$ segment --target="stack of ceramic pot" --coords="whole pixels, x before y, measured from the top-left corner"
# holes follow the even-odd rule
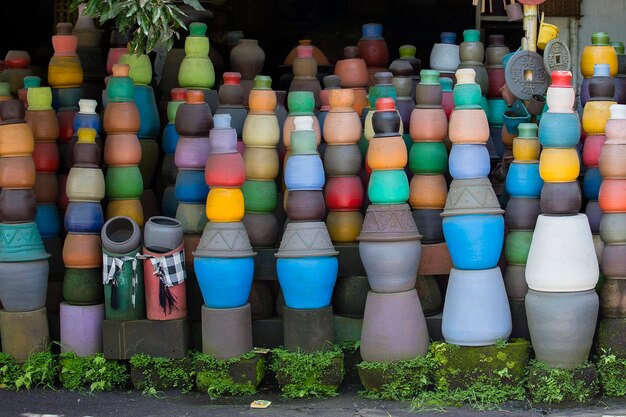
[[[598,196],[602,180],[598,165],[602,149],[606,139],[605,134],[605,126],[610,114],[609,110],[612,104],[617,104],[614,100],[615,87],[614,78],[609,75],[610,67],[606,64],[595,64],[594,69],[594,74],[588,81],[589,99],[584,107],[582,117],[582,127],[586,135],[584,143],[582,159],[585,169],[583,188],[583,195],[587,202],[585,210],[597,248],[597,254],[599,260],[602,252],[599,231],[602,212],[598,202]]]
[[[107,104],[104,111],[103,122],[103,127],[107,134],[107,138],[104,148],[104,160],[108,167],[106,174],[106,195],[108,199],[106,218],[110,219],[117,216],[125,216],[129,217],[142,226],[144,222],[143,208],[140,199],[143,189],[143,181],[139,166],[142,158],[142,149],[137,136],[140,126],[140,115],[134,100],[134,82],[129,76],[130,67],[126,64],[114,64],[113,69],[113,75],[109,78],[107,86]]]
[[[159,146],[156,141],[160,133],[161,126],[154,92],[151,86],[149,85],[152,81],[152,67],[150,59],[146,54],[137,55],[129,52],[120,57],[119,63],[128,64],[130,68],[129,76],[133,81],[135,86],[134,91],[134,100],[139,113],[140,126],[137,134],[141,148],[141,161],[139,166],[143,181],[143,186],[145,190],[143,197],[146,199],[153,199],[152,183],[159,156]],[[149,208],[151,204],[144,204],[144,211]],[[145,212],[144,217],[149,217]]]
[[[101,278],[102,254],[100,234],[104,221],[104,217],[101,202],[105,195],[105,178],[99,166],[101,149],[96,142],[96,130],[92,128],[80,128],[77,133],[78,139],[73,149],[73,158],[74,164],[68,175],[66,193],[69,200],[64,222],[67,233],[63,249],[63,260],[66,268],[63,285],[64,302],[60,305],[61,351],[74,351],[80,356],[88,356],[102,351],[102,324],[104,317],[103,291]]]
[[[574,368],[584,363],[587,359],[591,348],[598,312],[598,297],[594,289],[599,277],[599,268],[587,215],[580,214],[581,194],[577,180],[580,167],[579,157],[576,149],[580,136],[580,123],[578,114],[574,112],[575,92],[571,85],[572,74],[568,71],[553,71],[552,82],[547,92],[548,111],[543,114],[539,128],[539,140],[543,148],[540,158],[540,174],[545,183],[541,192],[540,203],[542,213],[538,217],[527,260],[526,279],[529,288],[525,300],[526,313],[531,340],[537,359],[553,367]]]
[[[413,175],[410,184],[410,192],[409,203],[413,210],[413,217],[422,235],[422,243],[438,243],[444,240],[441,219],[440,215],[445,205],[447,194],[447,184],[444,176],[448,165],[448,154],[444,141],[448,133],[448,123],[445,112],[441,105],[442,97],[442,88],[439,82],[439,73],[434,70],[422,70],[420,82],[416,88],[416,96],[417,104],[411,114],[410,136],[413,142],[409,156],[409,167]]]
[[[617,73],[615,77],[615,94],[614,99],[617,103],[622,104],[626,104],[626,59],[624,43],[622,42],[611,42],[617,54],[618,64],[618,68]]]
[[[464,41],[460,44],[459,51],[460,64],[459,64],[458,68],[469,68],[474,69],[476,76],[476,83],[478,83],[481,88],[482,95],[486,95],[489,90],[489,80],[486,68],[483,62],[485,55],[485,49],[480,39],[480,30],[468,29],[463,32]]]
[[[48,259],[50,255],[46,252],[35,221],[37,203],[32,188],[35,183],[36,173],[32,155],[34,148],[34,139],[29,125],[24,122],[24,107],[21,101],[15,99],[0,102],[0,175],[0,216],[2,220],[0,224],[0,300],[4,309],[0,311],[0,336],[2,340],[2,351],[13,356],[19,362],[25,361],[31,353],[48,349],[49,338],[46,308],[46,297],[49,268]]]
[[[338,60],[334,69],[334,74],[340,78],[342,88],[349,88],[353,89],[355,98],[353,106],[361,118],[364,107],[368,107],[367,93],[366,89],[369,81],[369,78],[366,61],[359,57],[359,48],[355,46],[348,46],[343,50],[344,60]]]
[[[315,99],[312,93],[307,91],[295,91],[288,94],[287,99],[289,113],[283,124],[282,130],[283,144],[287,151],[284,160],[286,162],[290,155],[291,143],[291,134],[295,127],[295,121],[296,117],[305,116],[310,116],[313,121],[313,130],[316,136],[316,143],[318,147],[321,142],[321,129],[319,121],[314,112]]]
[[[92,18],[84,14],[86,3],[78,4],[78,16],[73,28],[72,32],[78,39],[78,45],[77,52],[83,65],[83,71],[84,75],[83,84],[83,88],[85,92],[85,97],[92,99],[98,99],[104,86],[103,80],[106,75],[106,68],[102,52],[100,48],[100,43],[103,31],[102,29],[97,29]]]
[[[409,183],[404,171],[408,158],[407,151],[399,131],[401,121],[391,97],[377,99],[373,120],[375,132],[368,149],[368,163],[372,171],[368,187],[368,196],[372,203],[367,210],[362,230],[358,238],[360,255],[371,289],[366,299],[361,340],[361,355],[363,360],[371,362],[386,362],[407,360],[427,353],[429,340],[425,319],[415,287],[418,267],[421,255],[420,235],[411,214],[410,208],[406,203],[409,197]]]
[[[452,179],[443,214],[443,231],[453,264],[445,299],[442,322],[442,332],[446,342],[463,346],[483,346],[495,344],[497,340],[507,340],[512,330],[511,314],[501,271],[498,265],[504,241],[504,220],[500,206],[488,176],[490,169],[490,158],[486,146],[489,136],[489,128],[486,114],[480,106],[481,96],[480,86],[474,82],[474,69],[467,68],[456,70],[457,83],[454,89],[455,108],[450,116],[449,135],[452,145],[449,160],[449,168]]]
[[[414,100],[415,94],[415,88],[420,80],[420,73],[422,65],[420,59],[416,57],[416,47],[413,45],[403,45],[399,47],[399,59],[407,62],[411,65],[412,71],[411,70],[412,87],[411,92],[409,96]]]
[[[30,98],[30,103],[25,118],[31,129],[35,142],[32,158],[35,164],[36,178],[33,191],[37,200],[37,212],[36,221],[46,247],[52,255],[50,262],[50,278],[54,281],[61,281],[63,274],[63,265],[60,255],[62,247],[61,232],[61,222],[57,204],[59,191],[56,172],[59,168],[60,160],[56,141],[59,134],[59,127],[55,112],[52,108],[52,95],[50,87],[41,87],[33,85],[28,90],[27,94]]]
[[[454,79],[454,75],[460,63],[459,45],[455,44],[457,34],[453,32],[442,32],[440,35],[440,43],[436,43],[432,48],[429,61],[432,69],[440,72],[441,77]]]
[[[625,283],[624,279],[626,267],[623,254],[626,249],[626,235],[624,225],[624,219],[626,215],[626,208],[623,197],[624,184],[626,180],[626,172],[624,163],[626,159],[624,152],[626,144],[626,105],[612,105],[610,109],[610,118],[607,122],[605,130],[606,140],[599,159],[599,167],[603,180],[600,190],[600,206],[603,212],[600,228],[600,235],[604,244],[604,248],[600,265],[602,272],[606,277],[600,293],[600,312],[603,317],[600,321],[597,344],[600,349],[610,350],[614,354],[624,358],[624,349],[621,340],[622,331],[626,317],[626,306],[621,295]]]
[[[248,112],[244,106],[244,91],[241,85],[241,74],[236,72],[225,72],[223,76],[224,82],[219,89],[219,105],[215,114],[229,114],[231,117],[231,126],[236,130],[238,139],[237,148],[242,154],[244,146],[242,141],[244,125]]]
[[[609,75],[614,78],[618,72],[618,58],[616,50],[610,43],[609,34],[605,32],[594,32],[591,38],[592,44],[584,47],[580,60],[580,70],[584,78],[581,85],[581,90],[580,97],[582,106],[585,106],[589,98],[589,87],[590,79],[594,74],[594,68],[595,64],[605,64],[609,65]]]
[[[393,61],[390,66],[390,70],[393,74],[392,83],[396,89],[396,108],[400,114],[404,131],[404,135],[409,136],[411,114],[415,106],[414,98],[410,95],[412,90],[414,90],[412,74],[412,66],[408,61],[399,59]],[[435,83],[439,86],[438,79],[435,79]]]
[[[276,94],[271,88],[271,78],[266,76],[257,76],[249,97],[250,112],[246,118],[243,128],[243,141],[245,148],[243,153],[246,179],[243,190],[246,213],[243,220],[253,247],[275,247],[278,241],[278,225],[276,217],[273,213],[277,203],[277,186],[276,179],[278,175],[280,166],[278,153],[276,149],[280,135],[280,129],[278,120],[275,110],[277,102]]]
[[[513,337],[529,338],[524,305],[524,301],[528,288],[526,283],[525,272],[527,259],[537,218],[541,211],[539,199],[543,185],[539,172],[539,158],[540,148],[537,132],[538,126],[533,123],[523,123],[518,126],[519,135],[513,140],[513,161],[508,170],[505,185],[509,198],[505,215],[505,224],[508,230],[505,242],[505,257],[507,265],[504,275],[504,280],[513,319]]]
[[[209,40],[206,34],[207,27],[205,23],[194,22],[189,26],[190,34],[185,41],[185,58],[182,60],[178,74],[178,82],[180,86],[189,89],[195,89],[202,90],[205,95],[205,100],[209,105],[212,111],[215,112],[219,103],[217,91],[211,89],[215,83],[215,72],[212,61],[209,57],[209,51],[210,49]]]
[[[362,35],[357,44],[360,58],[364,59],[367,66],[369,77],[369,85],[375,84],[374,75],[378,72],[386,72],[389,64],[389,53],[387,44],[382,35],[383,28],[381,24],[375,23],[362,24]]]
[[[502,61],[505,55],[509,53],[509,48],[504,45],[504,39],[503,35],[491,35],[489,38],[489,44],[485,51],[486,55],[486,69],[489,81],[487,94],[488,112],[487,114],[489,123],[492,141],[494,142],[499,158],[503,158],[504,148],[500,138],[503,122],[503,114],[508,110],[508,106],[503,98],[500,90],[506,83],[504,69]]]
[[[328,93],[329,97],[330,109],[324,124],[324,135],[327,145],[324,155],[324,165],[328,179],[325,190],[325,203],[329,211],[326,222],[331,239],[334,243],[347,244],[355,243],[362,227],[363,217],[360,210],[364,202],[364,191],[362,182],[359,176],[362,166],[362,159],[358,145],[361,135],[361,125],[359,117],[352,107],[354,96],[353,89],[332,89]],[[324,215],[324,204],[318,201],[321,219]]]
[[[241,190],[245,180],[245,171],[243,158],[236,148],[237,136],[235,129],[230,127],[230,116],[225,114],[215,115],[214,126],[209,137],[211,153],[206,162],[204,177],[210,190],[206,202],[206,216],[209,221],[204,229],[200,242],[194,253],[194,267],[204,302],[202,309],[202,351],[218,359],[228,359],[240,356],[252,349],[252,339],[251,306],[248,302],[252,284],[254,268],[254,254],[242,221],[244,214],[244,196]]]
[[[4,63],[4,69],[0,75],[0,81],[8,83],[10,87],[10,94],[14,96],[18,96],[18,91],[24,86],[23,81],[26,76],[32,76],[34,72],[30,69],[31,59],[27,51],[9,50],[6,55],[3,61]]]
[[[313,352],[322,350],[333,342],[333,330],[331,298],[337,277],[338,267],[337,253],[333,246],[326,226],[322,220],[325,212],[324,199],[322,189],[325,181],[323,163],[317,151],[317,136],[313,128],[313,118],[309,116],[296,116],[292,122],[295,126],[290,135],[291,156],[287,160],[285,166],[284,181],[289,190],[286,200],[286,209],[288,220],[277,254],[277,273],[285,304],[283,312],[284,346],[291,351]],[[301,92],[289,93],[290,97]]]
[[[320,99],[321,105],[320,110],[317,115],[322,133],[322,139],[324,139],[324,122],[328,113],[330,109],[329,96],[330,90],[337,89],[341,89],[341,80],[338,76],[334,75],[328,75],[323,78],[324,89],[320,91]],[[354,96],[354,93],[351,94]]]
[[[167,112],[168,122],[164,129],[162,136],[162,150],[165,155],[162,162],[161,169],[161,181],[164,188],[162,195],[161,210],[164,215],[168,217],[175,217],[178,204],[175,191],[175,185],[177,174],[177,168],[174,160],[176,148],[179,138],[176,128],[175,123],[176,114],[179,106],[185,102],[186,89],[180,88],[174,88],[171,92],[171,100],[167,106]]]
[[[253,81],[255,77],[261,74],[265,61],[265,54],[262,48],[258,45],[258,41],[254,39],[240,39],[236,46],[230,52],[230,58],[231,70],[241,74],[241,84],[244,90],[244,105],[248,107],[248,99],[250,92],[253,87]]]
[[[176,219],[182,223],[186,248],[189,256],[196,247],[207,223],[206,210],[206,203],[209,189],[205,181],[204,171],[209,156],[210,148],[209,133],[213,125],[213,119],[209,105],[204,100],[205,96],[202,90],[187,90],[186,94],[185,103],[180,104],[176,113],[175,122],[176,130],[179,136],[175,154],[175,164],[178,170],[175,187],[175,192],[178,203],[176,214]]]
[[[380,72],[375,74],[375,84],[370,87],[368,91],[369,108],[364,111],[362,118],[364,129],[364,137],[369,142],[373,137],[375,133],[372,126],[372,119],[376,104],[377,98],[393,98],[394,104],[397,99],[397,94],[396,87],[392,84],[393,74],[390,72]],[[404,133],[404,128],[401,121],[399,131],[402,136]]]
[[[41,83],[41,78],[38,76],[25,76],[24,79],[24,87],[18,91],[18,97],[23,103],[26,109],[28,108],[27,93],[28,89],[32,87],[40,87]]]
[[[289,88],[289,92],[296,91],[309,91],[313,94],[315,101],[315,108],[319,109],[321,105],[320,98],[320,92],[321,88],[319,80],[317,78],[317,62],[313,56],[313,46],[307,46],[301,45],[297,47],[297,55],[293,63],[293,70],[294,76]]]

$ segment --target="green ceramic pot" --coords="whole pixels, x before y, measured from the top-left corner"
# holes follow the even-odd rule
[[[213,65],[208,56],[210,47],[209,40],[206,36],[206,24],[195,22],[190,25],[190,36],[187,37],[185,43],[185,57],[182,61],[178,74],[178,82],[181,87],[196,88],[212,88],[215,82],[215,73]]]
[[[469,84],[457,84],[453,90],[453,94],[455,109],[472,108],[480,108],[481,100],[481,90],[480,85],[475,83]]]
[[[309,91],[293,91],[288,94],[287,98],[289,114],[294,116],[303,115],[313,115],[313,111],[315,106],[315,101],[313,93]]]
[[[277,202],[277,187],[275,181],[262,181],[246,180],[242,188],[244,198],[245,210],[248,214],[250,212],[259,213],[271,213],[276,208]]]
[[[131,199],[138,198],[141,196],[143,189],[143,182],[140,170],[138,166],[130,166],[126,167],[109,167],[107,171],[105,180],[106,192],[106,196],[111,199]]]
[[[509,231],[506,237],[505,244],[505,256],[508,264],[521,265],[525,265],[527,261],[529,250],[533,235],[533,231],[522,231],[516,230],[514,231]]]
[[[468,30],[464,30],[463,35],[464,42],[479,42],[480,40],[480,31],[475,29],[466,29]]]
[[[440,85],[439,80],[439,71],[433,70],[421,70],[420,73],[420,84],[427,85],[436,85],[436,86]]]
[[[398,204],[405,203],[409,198],[409,183],[406,174],[404,170],[376,170],[372,172],[368,188],[368,194],[370,201],[374,204]]]
[[[208,221],[206,214],[206,204],[179,203],[176,213],[176,219],[181,222],[184,234],[202,234],[203,231]]]
[[[63,300],[69,304],[76,305],[92,305],[101,303],[103,299],[102,268],[90,269],[77,269],[69,268],[65,270],[63,282]]]
[[[291,139],[292,155],[313,155],[317,154],[317,136],[313,130],[294,130],[291,134]]]
[[[107,102],[129,102],[134,101],[134,84],[133,80],[129,77],[110,77],[107,86]]]
[[[253,85],[253,89],[262,90],[271,90],[271,86],[272,82],[271,77],[262,75],[258,75],[254,77]]]
[[[142,85],[148,85],[152,80],[152,67],[151,62],[148,56],[144,54],[139,55],[129,54],[124,54],[119,58],[119,63],[130,65],[130,71],[129,75],[135,84]]]
[[[116,285],[108,284],[104,285],[105,305],[105,318],[108,320],[138,320],[146,318],[144,282],[143,275],[143,261],[137,260],[136,268],[133,269],[132,260],[126,260],[124,263],[116,281]],[[132,258],[141,251],[139,247],[133,251],[122,255],[109,253],[104,249],[103,254],[120,258]],[[133,289],[133,277],[135,277],[136,287]],[[134,306],[132,300],[133,290],[134,292]],[[116,305],[111,304],[114,298]],[[111,295],[115,291],[115,298]]]
[[[28,110],[33,111],[44,111],[52,109],[52,91],[50,87],[30,87],[27,91]]]
[[[447,148],[443,142],[416,142],[411,145],[409,156],[409,166],[411,171],[415,174],[444,174],[447,167],[448,157]]]

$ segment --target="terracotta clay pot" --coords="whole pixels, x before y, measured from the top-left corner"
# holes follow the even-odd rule
[[[59,122],[54,110],[49,110],[47,111],[27,111],[25,117],[25,121],[29,124],[35,141],[38,142],[55,142],[59,136]]]
[[[187,314],[186,281],[176,285],[167,288],[167,290],[173,298],[173,304],[161,303],[161,299],[160,294],[163,289],[159,278],[155,274],[154,267],[150,259],[145,259],[143,262],[144,275],[143,273],[146,302],[146,315],[149,320],[173,320],[185,318]],[[152,252],[144,248],[142,254],[157,258],[177,254],[183,250],[182,240],[180,246],[171,251],[163,253],[157,252]]]
[[[100,235],[78,234],[68,234],[66,238],[63,250],[63,261],[67,268],[85,269],[96,268],[102,266],[102,255],[101,248],[102,244]]]
[[[34,185],[36,176],[35,165],[33,158],[27,156],[22,157],[8,158],[0,158],[0,187],[8,189],[9,188],[30,188]]]
[[[32,154],[34,149],[34,138],[28,124],[24,123],[17,123],[11,124],[0,125],[0,137],[2,137],[2,141],[0,141],[0,155],[5,157],[10,156],[26,156]]]
[[[107,134],[121,134],[128,133],[135,134],[139,131],[140,125],[140,119],[139,112],[135,103],[133,102],[121,102],[117,103],[113,102],[108,104],[104,113],[103,122],[103,127]]]
[[[450,117],[449,136],[452,143],[486,143],[489,137],[489,127],[485,112],[481,109],[465,109],[463,110],[457,110],[453,111]]]
[[[443,175],[414,175],[411,180],[410,185],[410,190],[409,203],[413,209],[441,209],[446,205],[447,191],[447,184]]]
[[[32,189],[39,204],[52,203],[56,203],[59,195],[59,183],[56,174],[50,173],[41,173],[36,175],[36,180],[33,189]]]
[[[104,161],[111,166],[127,166],[138,165],[141,161],[141,146],[135,134],[108,134],[104,149]]]
[[[410,136],[413,141],[439,141],[444,139],[448,133],[448,121],[444,111],[440,108],[417,108],[412,111],[409,127],[409,132]]]

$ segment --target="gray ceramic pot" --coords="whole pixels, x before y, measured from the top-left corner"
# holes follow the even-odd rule
[[[358,145],[354,144],[347,145],[337,145],[327,146],[324,156],[324,166],[327,176],[341,176],[358,175],[362,166],[362,157]]]
[[[539,198],[523,198],[511,197],[507,203],[504,217],[505,221],[505,224],[509,230],[531,230],[535,227],[538,215],[541,213],[540,202]]]
[[[328,306],[320,309],[294,309],[284,306],[283,312],[284,345],[287,350],[293,351],[316,352],[332,347],[334,339],[333,318],[332,306]]]
[[[141,231],[137,223],[129,217],[125,216],[117,216],[108,220],[104,225],[101,232],[101,236],[102,244],[105,249],[113,254],[125,254],[134,250],[140,246],[141,242]]]
[[[46,305],[46,299],[48,279],[49,265],[48,259],[39,261],[21,262],[10,262],[0,263],[0,300],[5,310],[9,312],[20,312],[38,310]]]
[[[529,290],[525,301],[526,311],[531,340],[537,359],[544,362],[553,367],[574,368],[586,361],[589,355],[593,340],[599,308],[599,300],[595,290],[575,292],[542,292]]]
[[[524,265],[507,265],[504,275],[504,283],[509,300],[524,300],[528,290],[528,286],[526,282],[525,274],[526,266]]]
[[[223,360],[237,357],[252,350],[253,346],[252,341],[252,331],[251,308],[250,303],[241,307],[224,309],[212,309],[203,304],[201,313],[202,317],[202,347],[203,353],[210,355],[219,360]]]
[[[183,231],[182,224],[176,219],[163,216],[153,216],[145,223],[144,228],[143,237],[145,247],[152,252],[161,253],[169,252],[179,247],[183,241]]]
[[[421,256],[421,244],[419,240],[390,241],[377,242],[373,241],[359,241],[359,251],[372,291],[379,293],[395,293],[408,291],[415,287],[417,272]]]
[[[617,243],[626,244],[626,213],[604,213],[600,222],[599,232],[602,239],[605,244],[619,244]]]
[[[428,330],[419,299],[415,290],[405,292],[385,294],[369,292],[366,303],[361,340],[361,355],[363,360],[373,362],[384,362],[410,359],[427,353],[429,342]]]
[[[321,256],[335,256],[338,254],[333,245],[324,222],[301,222],[299,223],[288,223],[286,227],[281,241],[279,250],[276,254],[276,257],[291,258]]]
[[[442,332],[446,342],[463,346],[483,346],[495,344],[497,340],[507,340],[511,334],[512,328],[511,313],[500,268],[481,270],[460,270],[452,267],[445,299],[442,322]]]
[[[613,277],[626,277],[626,245],[617,244],[615,245],[605,245],[602,253],[602,257],[600,265],[602,273],[606,276]]]

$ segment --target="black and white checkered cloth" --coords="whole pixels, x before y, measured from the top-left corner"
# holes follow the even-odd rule
[[[137,255],[137,259],[149,259],[152,264],[154,271],[154,275],[158,277],[167,288],[183,283],[185,281],[186,277],[184,250],[180,251],[167,256],[161,256],[157,257],[149,255]]]

